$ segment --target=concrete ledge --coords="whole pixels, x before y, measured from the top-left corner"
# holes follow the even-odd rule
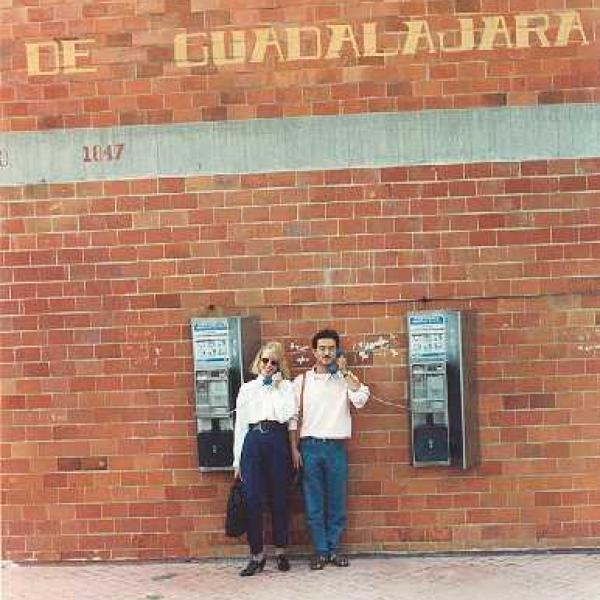
[[[441,164],[592,157],[600,156],[600,104],[557,105],[459,110],[432,110],[419,112],[307,117],[166,125],[64,130],[7,134],[0,135],[0,185],[7,185],[135,178],[339,169],[351,167],[379,167],[424,164]]]

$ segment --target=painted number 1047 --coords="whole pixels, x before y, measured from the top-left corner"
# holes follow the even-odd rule
[[[90,146],[86,145],[82,147],[82,158],[83,162],[91,162],[114,161],[120,160],[124,149],[124,143],[117,143],[119,144],[97,145],[92,145]]]

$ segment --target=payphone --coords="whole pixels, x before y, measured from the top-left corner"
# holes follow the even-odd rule
[[[191,322],[194,366],[194,379],[199,467],[201,471],[215,470],[231,468],[233,460],[233,411],[237,394],[242,383],[252,377],[248,370],[251,362],[260,346],[260,333],[258,320],[254,317],[225,317],[221,318],[193,318]]]
[[[475,437],[472,430],[474,425],[472,399],[470,395],[470,381],[467,367],[466,316],[458,311],[428,311],[407,314],[409,358],[410,421],[412,460],[413,466],[452,465],[466,469],[473,465],[475,458]]]

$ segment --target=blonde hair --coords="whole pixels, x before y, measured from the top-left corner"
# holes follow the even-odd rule
[[[250,372],[256,375],[260,374],[261,363],[261,359],[264,353],[269,352],[277,357],[279,361],[279,368],[284,378],[289,380],[291,377],[291,371],[285,355],[284,349],[281,343],[273,341],[269,341],[262,345],[260,349],[257,353],[251,365]]]

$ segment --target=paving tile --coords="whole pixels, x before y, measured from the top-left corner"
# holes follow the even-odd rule
[[[232,559],[184,562],[140,563],[87,563],[60,565],[17,565],[4,562],[0,573],[2,577],[2,600],[232,600],[247,597],[257,600],[309,599],[382,600],[600,600],[600,551],[571,553],[527,553],[366,557],[353,557],[351,567],[346,569],[329,566],[321,572],[310,572],[305,559],[294,559],[290,573],[278,573],[273,560],[269,561],[264,572],[251,578],[239,578],[238,573],[245,561]]]

